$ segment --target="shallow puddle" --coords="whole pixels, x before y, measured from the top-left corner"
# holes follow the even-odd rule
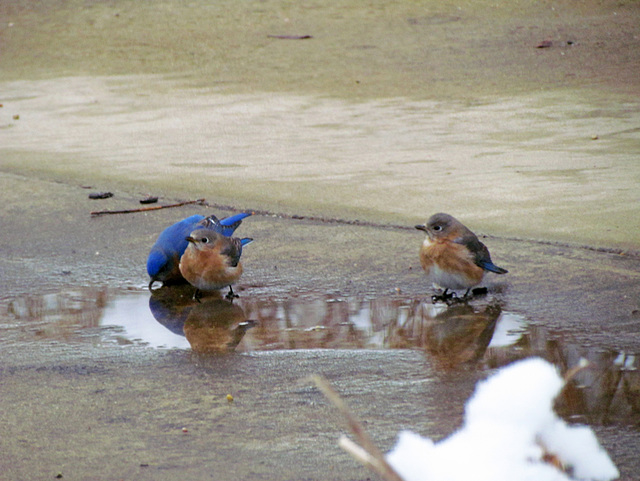
[[[526,332],[527,321],[524,317],[503,310],[496,300],[475,305],[463,304],[432,304],[430,300],[399,296],[362,298],[310,293],[284,299],[241,297],[231,302],[219,296],[204,296],[199,303],[192,299],[193,290],[189,287],[164,287],[151,292],[143,291],[118,292],[88,289],[16,299],[9,303],[8,312],[15,322],[5,325],[17,329],[13,337],[15,341],[53,340],[57,341],[132,344],[158,348],[192,349],[197,352],[254,351],[289,349],[376,349],[423,348],[435,356],[446,356],[448,364],[458,364],[482,358],[487,348],[502,348],[516,346]]]
[[[517,359],[536,355],[549,359],[565,374],[579,364],[581,358],[587,359],[590,365],[573,376],[558,401],[557,410],[567,418],[590,423],[620,422],[640,426],[640,381],[638,357],[633,354],[595,349],[576,345],[561,335],[529,322],[524,316],[505,310],[498,300],[489,297],[476,299],[470,304],[432,304],[430,299],[401,296],[358,298],[326,294],[308,293],[285,298],[255,298],[246,293],[232,303],[218,296],[206,296],[199,302],[193,301],[191,287],[165,287],[152,291],[112,291],[105,289],[83,289],[10,300],[1,326],[3,343],[15,345],[37,342],[64,344],[91,343],[97,348],[117,345],[167,349],[188,349],[200,355],[283,350],[336,349],[350,350],[367,349],[385,350],[398,349],[421,350],[436,372],[455,377],[458,372],[499,367]]]

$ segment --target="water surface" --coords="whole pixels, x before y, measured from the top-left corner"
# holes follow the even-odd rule
[[[430,299],[401,296],[377,297],[343,297],[329,294],[307,293],[288,298],[242,297],[231,302],[216,295],[207,295],[199,302],[192,300],[193,290],[190,286],[161,288],[153,291],[116,291],[105,289],[82,289],[38,296],[26,296],[9,302],[3,325],[3,343],[15,346],[36,343],[64,345],[88,344],[99,350],[117,344],[123,349],[137,348],[187,350],[202,355],[223,356],[289,350],[300,352],[311,350],[418,350],[434,372],[445,373],[449,382],[468,382],[468,371],[483,371],[505,365],[517,359],[537,355],[553,361],[562,373],[578,365],[581,358],[587,359],[591,365],[573,378],[558,401],[558,410],[571,420],[593,423],[640,423],[638,399],[640,388],[639,362],[636,353],[605,351],[577,345],[559,333],[551,332],[519,314],[507,311],[494,297],[479,297],[470,303],[434,304]]]

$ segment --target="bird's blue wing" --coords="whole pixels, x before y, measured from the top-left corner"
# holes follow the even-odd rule
[[[188,244],[186,238],[205,217],[201,215],[193,215],[166,228],[159,236],[155,243],[152,247],[147,262],[147,271],[152,280],[158,280],[163,281],[173,275],[178,267],[177,263],[184,252]]]
[[[252,213],[240,213],[220,220],[220,224],[225,227],[233,227],[234,230],[240,225],[242,220],[247,217],[252,215]]]
[[[147,261],[147,272],[151,278],[157,277],[159,273],[163,266],[167,264],[168,258],[165,253],[154,245],[154,246],[149,254]]]

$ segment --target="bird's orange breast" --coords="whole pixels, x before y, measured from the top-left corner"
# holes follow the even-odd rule
[[[227,258],[215,250],[197,250],[189,246],[183,255],[180,264],[180,270],[184,278],[190,283],[196,287],[203,290],[213,290],[222,288],[230,285],[236,282],[242,274],[242,264],[240,263],[235,267],[229,266]]]
[[[483,269],[476,265],[472,255],[464,245],[453,242],[447,239],[440,239],[433,241],[428,241],[423,244],[420,251],[420,261],[423,268],[427,274],[431,273],[433,267],[437,266],[438,270],[444,272],[454,275],[466,280],[466,284],[473,285],[480,283],[484,275]]]

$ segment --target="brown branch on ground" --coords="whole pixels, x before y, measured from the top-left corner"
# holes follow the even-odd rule
[[[162,205],[132,209],[121,210],[103,211],[95,211],[90,213],[92,217],[103,215],[114,214],[123,214],[134,213],[157,210],[168,208],[178,207],[186,205],[195,204],[199,204],[201,205],[205,203],[205,199],[197,199],[199,200],[186,201],[168,205]]]

